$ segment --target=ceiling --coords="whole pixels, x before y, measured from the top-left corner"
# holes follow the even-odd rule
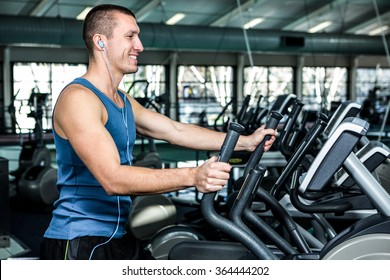
[[[261,18],[262,22],[252,28],[251,32],[261,31],[266,32],[278,32],[291,33],[298,32],[308,34],[309,29],[323,22],[329,21],[331,25],[314,34],[331,35],[338,37],[344,36],[365,36],[379,27],[386,29],[376,34],[379,42],[380,36],[390,33],[390,0],[253,0],[198,0],[194,1],[176,0],[119,0],[115,1],[89,0],[0,0],[0,14],[4,20],[5,16],[20,17],[73,19],[87,7],[105,3],[117,4],[128,7],[134,12],[143,32],[142,24],[151,24],[164,26],[168,18],[178,13],[184,13],[185,17],[174,26],[188,27],[183,31],[189,33],[196,28],[203,30],[210,27],[213,31],[217,28],[231,29],[240,29],[241,34],[243,24],[254,18]],[[181,34],[189,36],[192,34]]]
[[[18,16],[50,17],[75,18],[86,7],[104,3],[111,3],[125,6],[131,9],[136,15],[139,22],[152,23],[162,23],[175,14],[180,12],[186,15],[178,24],[184,25],[224,27],[240,27],[251,19],[260,17],[264,20],[253,28],[270,30],[307,32],[309,28],[325,21],[331,21],[331,25],[321,31],[326,33],[349,34],[366,34],[377,27],[390,25],[390,0],[258,0],[198,0],[194,1],[176,0],[121,0],[115,1],[71,0],[0,0],[0,14]],[[375,5],[380,16],[377,16]]]

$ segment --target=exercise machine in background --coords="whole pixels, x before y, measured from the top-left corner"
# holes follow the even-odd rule
[[[10,219],[9,214],[10,216],[9,203],[9,189],[8,166],[8,160],[4,158],[0,157],[0,248],[5,247],[10,247]]]
[[[16,187],[17,193],[22,198],[28,202],[35,204],[51,205],[58,197],[58,192],[56,188],[57,176],[57,170],[51,166],[51,151],[45,146],[44,139],[44,134],[42,122],[45,104],[49,95],[45,93],[40,93],[33,91],[30,96],[28,103],[31,110],[28,117],[35,119],[35,124],[33,132],[28,141],[23,142],[18,162],[19,164],[18,168],[9,174],[14,177],[12,182]]]

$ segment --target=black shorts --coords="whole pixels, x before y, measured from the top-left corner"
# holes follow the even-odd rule
[[[71,240],[65,240],[45,238],[44,237],[41,243],[40,254],[40,260],[86,260],[90,259],[97,260],[126,260],[147,259],[151,259],[151,256],[144,251],[140,243],[131,235],[128,234],[121,238],[113,238],[107,244],[106,242],[110,239],[106,237],[100,237],[90,236],[82,237]]]

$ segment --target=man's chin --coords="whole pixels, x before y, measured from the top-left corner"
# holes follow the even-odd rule
[[[126,71],[126,74],[132,74],[137,72],[138,70],[138,66],[134,66],[132,67]]]

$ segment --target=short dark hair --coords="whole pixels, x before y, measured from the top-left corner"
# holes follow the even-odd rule
[[[115,13],[120,13],[135,17],[134,13],[129,9],[121,6],[109,4],[105,4],[99,5],[91,9],[85,18],[83,28],[83,39],[87,48],[89,55],[92,55],[93,41],[92,39],[95,34],[99,33],[104,35],[108,38],[112,38],[112,32],[117,23],[114,16]]]

